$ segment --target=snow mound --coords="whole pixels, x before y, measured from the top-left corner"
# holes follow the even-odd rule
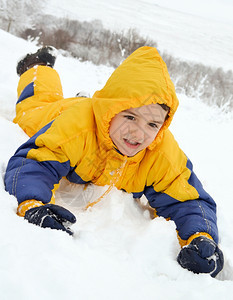
[[[2,143],[0,149],[0,165],[2,179],[0,183],[0,207],[1,211],[0,226],[0,298],[4,300],[13,299],[24,300],[35,299],[139,299],[217,299],[221,298],[228,299],[233,292],[233,257],[232,217],[233,205],[232,197],[233,191],[232,183],[233,149],[232,138],[233,116],[222,114],[218,108],[211,108],[197,101],[178,94],[181,104],[171,128],[181,146],[193,161],[195,170],[206,188],[217,201],[220,238],[220,246],[224,252],[226,261],[224,269],[215,280],[208,275],[196,275],[180,267],[176,261],[179,247],[173,222],[168,222],[162,218],[150,219],[149,212],[141,208],[131,195],[114,189],[100,202],[93,207],[85,210],[86,204],[105,192],[106,187],[96,187],[90,184],[85,191],[82,186],[73,185],[64,180],[57,194],[57,203],[65,206],[76,214],[77,222],[73,227],[75,233],[73,238],[61,231],[40,228],[29,223],[16,215],[17,201],[4,190],[3,177],[8,160],[15,151],[27,138],[20,128],[12,122],[16,97],[16,87],[18,79],[15,70],[16,61],[20,55],[35,50],[35,45],[22,40],[0,31],[2,45],[0,49],[0,62],[2,66],[0,76],[1,99],[0,116],[0,134]],[[59,52],[55,67],[60,73],[66,96],[72,96],[82,89],[92,93],[103,86],[113,69],[102,66],[97,67],[88,62],[82,63],[71,58],[64,58]]]

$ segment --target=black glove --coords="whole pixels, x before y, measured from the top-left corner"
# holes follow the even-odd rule
[[[218,247],[216,243],[212,240],[204,236],[200,236],[192,240],[193,241],[189,245],[182,248],[177,258],[178,263],[184,268],[195,273],[210,273],[211,276],[214,277],[222,270],[224,263],[224,259],[222,251]]]
[[[29,222],[44,228],[48,227],[52,229],[62,230],[67,232],[68,234],[73,235],[73,233],[70,229],[69,226],[75,223],[76,221],[76,217],[68,210],[60,206],[52,204],[48,204],[33,208],[32,208],[27,211],[26,212],[24,218]]]

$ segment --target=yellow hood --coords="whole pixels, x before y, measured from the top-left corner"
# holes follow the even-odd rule
[[[170,78],[165,62],[164,62],[156,49],[152,47],[141,47],[129,56],[113,73],[102,90],[96,92],[93,96],[93,107],[96,120],[98,134],[101,144],[105,148],[112,148],[113,144],[109,136],[109,128],[111,119],[117,114],[122,111],[130,108],[134,108],[155,103],[164,104],[170,107],[169,117],[165,122],[162,128],[155,139],[148,147],[151,151],[161,139],[164,131],[169,125],[178,106],[178,101],[173,83]]]

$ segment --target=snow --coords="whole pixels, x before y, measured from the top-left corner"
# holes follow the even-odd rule
[[[165,1],[160,7],[155,0],[117,0],[101,0],[97,1],[93,0],[49,0],[46,9],[47,12],[54,15],[58,15],[62,17],[70,17],[82,21],[90,21],[96,19],[101,20],[106,28],[117,31],[132,28],[136,28],[141,35],[149,37],[158,43],[158,47],[160,51],[165,51],[180,59],[192,61],[216,67],[221,67],[225,70],[233,70],[233,65],[232,55],[233,51],[233,28],[232,23],[227,24],[199,16],[195,16],[192,12],[190,14],[179,12],[179,6],[175,0],[170,6],[174,9],[169,9],[162,6],[170,5]],[[203,10],[208,4],[210,12],[216,5],[213,0],[206,3],[206,1],[195,1],[194,13],[198,10]],[[225,10],[219,9],[220,19],[223,20],[226,9],[222,0],[220,4]],[[184,7],[192,4],[188,0]],[[232,21],[232,7],[229,11]],[[173,8],[177,6],[177,11]]]
[[[175,2],[172,0],[155,0],[156,4],[168,8],[185,13],[191,14],[193,15],[200,16],[207,19],[230,24],[233,24],[232,15],[232,10],[233,8],[231,0],[188,0],[190,1],[182,0],[176,0]]]
[[[1,70],[0,75],[0,136],[2,142],[0,148],[0,167],[2,180],[0,182],[0,300],[55,299],[61,300],[66,299],[132,299],[136,300],[147,299],[178,299],[232,299],[233,289],[233,239],[232,232],[233,214],[233,187],[232,183],[233,173],[233,142],[232,138],[233,120],[232,112],[227,114],[215,107],[209,107],[195,99],[190,99],[179,93],[180,105],[171,128],[179,143],[194,164],[194,168],[206,188],[216,200],[218,207],[218,220],[220,236],[220,246],[225,256],[225,267],[215,280],[206,274],[196,275],[180,267],[176,261],[179,249],[174,223],[158,218],[151,220],[148,211],[142,210],[129,194],[114,189],[100,202],[87,210],[83,209],[89,200],[97,199],[107,188],[90,185],[85,191],[82,186],[69,184],[64,179],[57,195],[57,203],[70,209],[77,216],[77,223],[72,227],[75,233],[73,237],[61,231],[40,228],[31,224],[16,215],[17,202],[14,197],[5,192],[3,180],[5,169],[8,161],[15,151],[28,138],[17,125],[12,123],[15,108],[17,77],[15,69],[17,59],[24,54],[36,50],[35,45],[0,31],[1,46],[0,51]],[[80,89],[92,93],[104,85],[113,69],[105,66],[95,66],[89,62],[82,63],[72,58],[62,56],[60,51],[55,66],[61,76],[65,96],[74,96]]]

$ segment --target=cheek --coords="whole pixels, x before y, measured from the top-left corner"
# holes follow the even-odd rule
[[[110,137],[113,141],[119,138],[121,130],[121,125],[119,121],[117,120],[115,120],[113,119],[110,125],[109,129],[109,133]]]
[[[155,131],[157,132],[150,132],[147,137],[146,142],[148,145],[152,143],[156,137],[159,131]]]
[[[109,130],[109,134],[111,138],[117,137],[118,138],[120,137],[129,131],[129,127],[126,121],[121,119],[116,118],[116,119],[113,118],[112,122],[110,124]]]
[[[112,141],[114,141],[114,135],[116,136],[116,133],[114,134],[115,130],[114,132],[114,126],[110,126],[109,131],[109,135]]]

